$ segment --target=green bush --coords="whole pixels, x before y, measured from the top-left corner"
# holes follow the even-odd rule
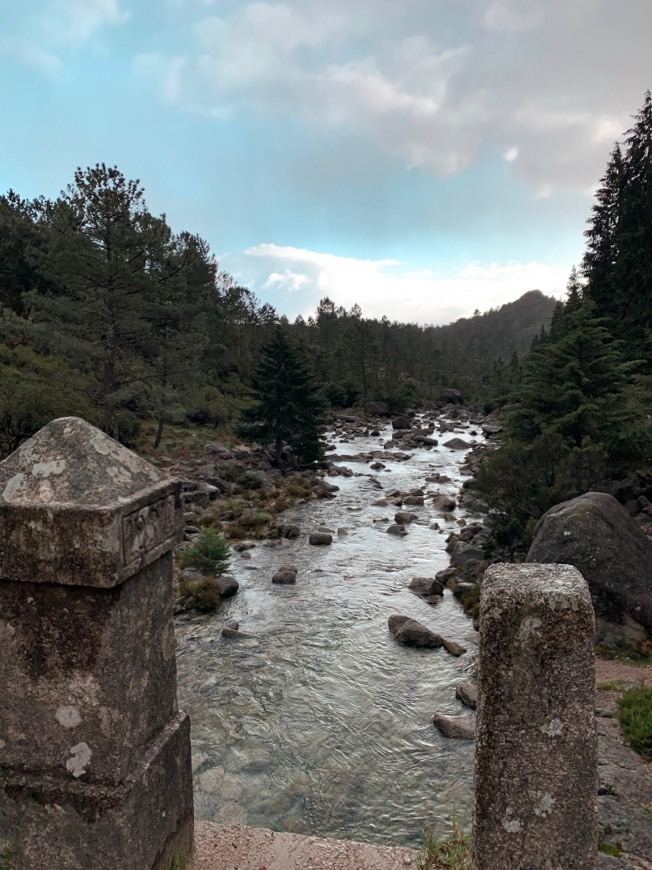
[[[247,471],[238,478],[237,483],[244,488],[253,490],[262,488],[264,482],[261,476],[255,472]]]
[[[218,575],[224,574],[227,569],[230,556],[230,547],[219,532],[213,528],[207,528],[200,532],[198,539],[189,548],[182,552],[180,559],[181,566],[195,568],[205,574]]]
[[[220,602],[221,598],[216,578],[212,577],[207,577],[200,580],[182,580],[179,585],[179,592],[182,597],[193,599],[192,603],[197,610],[204,611],[211,611],[216,610]]]
[[[652,688],[641,688],[627,690],[619,700],[619,709],[618,716],[623,734],[632,747],[645,758],[652,759]]]

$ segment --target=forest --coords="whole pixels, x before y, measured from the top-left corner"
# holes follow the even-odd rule
[[[172,231],[164,215],[156,217],[147,210],[142,187],[115,168],[101,165],[76,170],[73,181],[54,202],[41,198],[28,202],[11,190],[0,198],[0,451],[4,456],[53,417],[71,413],[83,416],[129,445],[135,440],[143,420],[156,420],[155,448],[159,445],[166,425],[234,426],[251,401],[251,387],[261,349],[277,329],[302,349],[323,388],[324,402],[335,409],[378,400],[388,403],[393,411],[438,398],[442,388],[457,388],[470,401],[488,401],[505,392],[517,376],[520,356],[525,355],[534,336],[550,322],[555,302],[539,292],[529,291],[521,300],[446,326],[423,326],[366,318],[357,304],[348,311],[324,297],[312,316],[291,322],[220,269],[206,242],[194,234]]]
[[[303,398],[290,400],[311,406],[315,420],[327,409],[368,408],[371,401],[386,403],[391,413],[437,401],[446,390],[459,389],[465,402],[485,413],[502,408],[504,427],[502,443],[485,464],[477,482],[494,507],[505,539],[522,534],[550,505],[650,461],[650,387],[652,371],[652,101],[649,91],[622,143],[615,144],[589,216],[583,262],[571,274],[563,304],[530,289],[516,302],[445,325],[420,325],[365,317],[358,304],[347,311],[329,298],[322,299],[313,315],[292,322],[221,269],[204,238],[169,227],[166,216],[149,212],[141,183],[104,164],[76,170],[69,186],[55,199],[27,200],[11,189],[0,200],[0,457],[6,455],[52,418],[70,414],[83,416],[128,445],[136,442],[143,422],[153,423],[153,450],[160,446],[167,426],[228,427],[272,448],[278,460],[282,449],[278,428],[266,426],[274,410],[261,410],[261,396],[279,383],[269,354],[289,348],[283,379],[303,381]],[[320,458],[314,442],[304,459]]]

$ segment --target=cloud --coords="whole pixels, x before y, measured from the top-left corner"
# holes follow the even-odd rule
[[[417,168],[444,177],[459,174],[491,150],[518,155],[509,162],[509,173],[537,192],[544,188],[585,190],[598,178],[613,139],[628,125],[628,113],[648,82],[641,79],[645,65],[652,74],[646,43],[647,0],[633,0],[616,10],[611,0],[468,0],[463,4],[414,0],[350,0],[347,4],[330,0],[254,0],[233,5],[219,4],[206,9],[195,25],[195,45],[184,63],[184,78],[172,92],[175,102],[195,110],[236,103],[258,116],[298,122],[319,135],[320,131],[358,137],[371,150],[379,150],[411,169]],[[168,78],[179,57],[169,59]],[[633,81],[640,82],[634,95],[628,95]],[[609,45],[609,52],[597,51],[598,45]]]
[[[52,7],[51,30],[58,40],[64,44],[78,45],[86,41],[102,28],[108,25],[114,26],[125,22],[129,17],[129,13],[121,9],[118,0],[54,0]]]
[[[56,55],[44,49],[34,42],[28,39],[24,39],[14,36],[0,36],[0,54],[9,57],[27,67],[52,77],[61,69],[61,62]]]
[[[568,276],[567,270],[539,262],[478,263],[473,262],[456,271],[410,270],[395,259],[359,259],[287,246],[260,244],[244,250],[244,258],[227,258],[227,268],[254,276],[253,285],[266,291],[265,297],[290,317],[300,314],[305,317],[313,313],[320,298],[328,296],[337,304],[349,309],[358,302],[366,316],[379,318],[385,315],[391,320],[431,323],[447,323],[464,316],[470,316],[476,308],[484,311],[516,299],[528,290],[537,289],[558,297],[563,295]]]

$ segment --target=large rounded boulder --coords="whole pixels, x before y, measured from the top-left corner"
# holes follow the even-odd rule
[[[544,514],[535,528],[534,537],[525,561],[533,563],[557,563],[574,565],[583,575],[589,586],[596,615],[597,641],[607,645],[635,648],[652,637],[652,543],[614,497],[605,493],[590,492],[571,500],[557,505]]]

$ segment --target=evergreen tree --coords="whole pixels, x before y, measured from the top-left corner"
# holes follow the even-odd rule
[[[285,443],[289,446],[297,459],[311,463],[323,459],[323,447],[319,437],[323,426],[322,414],[325,407],[306,357],[300,348],[290,343],[281,330],[277,328],[272,339],[262,347],[257,370],[252,379],[256,402],[254,406],[243,412],[242,435],[264,446],[271,446],[273,459],[276,464],[281,462]]]
[[[623,150],[616,144],[597,193],[589,228],[586,232],[587,246],[582,268],[587,281],[586,295],[596,303],[600,315],[608,318],[609,327],[615,336],[626,341],[630,356],[644,359],[652,366],[650,338],[652,331],[652,96],[648,90],[641,110],[634,118],[634,126],[627,132]]]
[[[522,384],[516,396],[521,406],[508,417],[509,433],[514,440],[527,443],[542,434],[559,434],[568,448],[579,447],[588,439],[597,444],[602,444],[614,461],[637,455],[641,447],[641,428],[638,423],[641,412],[632,378],[636,363],[625,361],[621,343],[614,341],[604,324],[604,320],[596,316],[596,305],[587,300],[574,311],[568,304],[563,316],[558,339],[537,343],[523,366]]]

